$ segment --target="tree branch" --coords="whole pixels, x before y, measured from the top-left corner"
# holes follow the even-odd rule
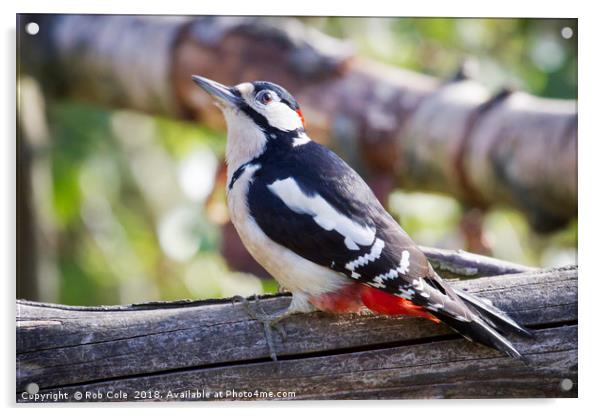
[[[538,98],[523,92],[506,90],[492,96],[477,82],[460,76],[449,82],[441,82],[431,77],[355,58],[349,44],[323,35],[292,19],[270,19],[231,17],[168,18],[160,17],[69,15],[21,16],[21,26],[32,20],[40,21],[45,29],[37,36],[23,39],[23,70],[37,73],[46,88],[60,95],[86,99],[102,105],[117,106],[176,116],[192,116],[216,128],[224,128],[222,117],[206,95],[192,84],[190,74],[200,74],[230,84],[256,79],[267,79],[283,85],[299,98],[305,113],[310,135],[332,147],[362,173],[394,175],[398,185],[404,188],[446,193],[473,205],[507,204],[524,212],[535,229],[542,231],[557,229],[575,216],[577,208],[577,118],[575,101]]]
[[[17,399],[25,402],[21,393],[29,383],[37,383],[43,392],[64,392],[72,398],[75,391],[101,392],[105,401],[109,391],[128,392],[131,401],[135,391],[146,390],[159,391],[164,401],[168,391],[223,390],[295,391],[295,399],[451,397],[456,398],[499,397],[577,397],[577,389],[562,391],[559,384],[565,377],[577,382],[577,268],[566,268],[455,282],[451,284],[489,299],[516,319],[534,330],[536,339],[512,339],[531,364],[527,366],[494,350],[466,341],[443,325],[416,318],[347,315],[338,316],[316,313],[291,317],[282,323],[287,339],[275,338],[280,362],[270,362],[261,324],[249,318],[241,304],[227,300],[190,301],[109,307],[78,307],[21,301],[17,302]],[[269,313],[288,305],[289,296],[277,295],[260,298],[258,305]]]
[[[489,257],[466,252],[461,250],[449,250],[420,246],[421,251],[426,255],[429,261],[435,270],[445,278],[469,278],[506,275],[507,274],[535,271],[537,269]]]

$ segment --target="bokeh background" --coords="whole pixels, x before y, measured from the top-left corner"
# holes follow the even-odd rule
[[[42,301],[83,305],[134,303],[153,300],[196,299],[274,292],[279,288],[271,278],[235,270],[219,253],[224,241],[221,226],[226,219],[223,187],[214,187],[225,149],[225,134],[196,123],[168,119],[131,111],[106,109],[76,101],[49,99],[35,79],[22,75],[19,79],[19,141],[25,135],[32,144],[28,163],[18,168],[30,171],[31,185],[19,184],[18,192],[27,194],[33,208],[31,215],[37,241],[24,241],[31,270],[18,273],[18,296]],[[470,64],[479,68],[474,77],[493,91],[510,86],[543,97],[577,99],[577,29],[575,20],[541,19],[353,18],[313,17],[300,20],[334,37],[353,41],[360,56],[443,78],[450,78],[468,57]],[[547,267],[577,263],[577,219],[559,231],[543,235],[532,232],[523,214],[503,206],[486,211],[482,226],[489,254],[498,258],[528,265]],[[454,249],[466,248],[465,236],[458,230],[464,213],[460,202],[443,195],[394,190],[387,200],[390,212],[419,244]]]

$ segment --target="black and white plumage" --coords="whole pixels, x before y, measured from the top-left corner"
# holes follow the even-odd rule
[[[225,115],[228,125],[228,141],[226,155],[228,166],[228,202],[231,218],[243,242],[252,255],[285,287],[293,293],[293,300],[287,313],[311,311],[316,308],[336,312],[354,310],[350,305],[377,310],[386,310],[367,301],[382,293],[394,296],[400,303],[400,311],[418,311],[413,314],[443,321],[466,337],[516,357],[521,355],[502,335],[507,333],[530,334],[498,309],[471,295],[456,292],[434,272],[425,256],[399,225],[386,211],[360,176],[332,151],[309,139],[304,130],[303,117],[294,98],[283,88],[268,82],[243,83],[234,87],[228,87],[195,75],[194,81],[216,98]],[[366,296],[366,287],[373,291]]]

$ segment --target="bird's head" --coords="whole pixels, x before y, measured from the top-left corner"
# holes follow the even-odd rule
[[[234,86],[226,86],[212,80],[194,75],[192,80],[213,97],[224,113],[229,127],[238,122],[245,122],[249,119],[256,123],[257,127],[267,133],[290,132],[304,129],[304,118],[297,102],[293,96],[281,86],[270,82],[262,81],[245,82]]]
[[[230,165],[244,163],[261,154],[265,149],[268,142],[293,144],[308,140],[304,128],[304,118],[297,102],[291,94],[283,88],[271,82],[261,81],[246,82],[233,86],[227,86],[206,78],[194,75],[191,79],[211,96],[224,114],[228,128],[228,143],[226,156]]]

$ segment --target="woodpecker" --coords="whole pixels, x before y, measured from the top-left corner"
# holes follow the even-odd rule
[[[331,150],[311,140],[306,133],[304,118],[297,102],[289,92],[274,83],[263,81],[246,82],[230,87],[197,75],[192,80],[211,96],[222,111],[227,123],[226,161],[227,165],[227,197],[230,217],[242,241],[250,253],[281,285],[292,293],[292,301],[286,310],[259,318],[268,328],[291,314],[318,311],[333,313],[359,313],[367,310],[381,315],[407,315],[425,318],[437,323],[443,322],[468,339],[521,359],[521,354],[504,336],[511,333],[527,336],[532,334],[487,300],[453,288],[438,275],[413,240],[387,212],[361,177]],[[272,343],[268,337],[271,357],[276,359]]]

